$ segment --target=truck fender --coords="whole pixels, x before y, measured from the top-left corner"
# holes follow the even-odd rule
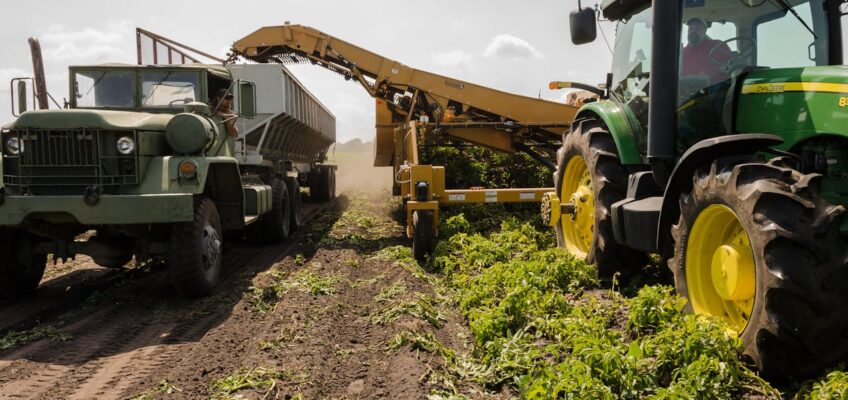
[[[700,141],[687,150],[681,157],[671,174],[664,192],[662,204],[657,230],[657,247],[661,255],[668,255],[673,248],[671,231],[671,227],[679,217],[679,196],[693,185],[692,178],[697,168],[710,163],[714,160],[725,156],[752,155],[770,147],[779,145],[783,143],[783,139],[779,136],[768,134],[736,134],[711,138]]]
[[[244,225],[244,198],[242,182],[237,163],[226,160],[219,160],[211,159],[206,170],[203,174],[203,196],[212,200],[216,205],[221,219],[222,227],[225,231],[242,229]]]

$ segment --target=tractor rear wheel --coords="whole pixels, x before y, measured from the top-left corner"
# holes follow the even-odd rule
[[[575,121],[570,132],[564,134],[562,147],[557,153],[557,169],[553,176],[557,195],[562,203],[573,203],[573,213],[562,213],[559,223],[555,224],[558,244],[575,256],[596,265],[601,276],[610,276],[617,272],[628,274],[646,265],[647,256],[616,242],[611,218],[611,206],[625,197],[628,173],[621,163],[613,137],[599,120],[589,118]],[[647,226],[645,234],[653,234],[653,229]]]
[[[0,272],[0,298],[12,298],[22,296],[35,290],[41,281],[47,262],[47,256],[43,254],[37,254],[32,251],[32,235],[17,230],[3,229],[0,232]]]
[[[222,267],[223,235],[219,214],[213,201],[209,199],[201,199],[195,207],[194,220],[190,222],[174,224],[170,234],[168,254],[168,261],[172,283],[179,295],[188,298],[204,296],[213,290],[221,274]]]
[[[720,160],[695,172],[692,190],[680,197],[681,217],[672,230],[675,241],[675,256],[670,263],[678,292],[688,300],[687,308],[692,312],[710,315],[723,321],[743,342],[746,354],[767,378],[780,380],[811,376],[848,353],[848,342],[844,339],[848,326],[848,271],[846,264],[846,243],[838,231],[839,217],[846,209],[828,203],[820,194],[821,175],[805,174],[782,166],[737,158]]]
[[[412,245],[414,258],[419,261],[424,261],[427,255],[432,253],[434,241],[434,213],[430,210],[417,210],[412,213],[413,225],[413,241]]]

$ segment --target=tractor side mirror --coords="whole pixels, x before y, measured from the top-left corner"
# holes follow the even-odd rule
[[[254,82],[240,81],[239,86],[239,115],[246,118],[254,118],[256,115],[256,90]]]
[[[570,29],[572,44],[579,45],[589,43],[595,40],[597,35],[597,29],[595,11],[590,8],[585,8],[580,10],[576,10],[570,13]]]

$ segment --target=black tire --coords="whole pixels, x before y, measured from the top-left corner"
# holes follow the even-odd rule
[[[132,241],[128,238],[124,237],[104,236],[99,236],[99,235],[88,240],[92,241],[98,241],[114,250],[124,250],[123,254],[118,253],[106,256],[92,257],[93,262],[99,266],[107,268],[120,268],[125,266],[133,260],[132,245]]]
[[[296,178],[286,178],[286,184],[289,194],[290,210],[290,232],[295,232],[303,225],[302,204],[302,197],[299,184]]]
[[[221,222],[216,206],[211,199],[201,199],[195,207],[193,222],[173,224],[171,231],[168,252],[168,262],[172,284],[180,296],[190,298],[205,296],[212,291],[218,282],[222,268],[223,238]]]
[[[330,200],[335,199],[337,194],[336,191],[336,170],[333,168],[328,168],[329,172],[328,173],[328,178],[329,182],[328,186],[328,192],[329,196],[328,197]]]
[[[280,243],[289,237],[291,224],[291,206],[289,198],[289,191],[285,182],[281,179],[275,179],[272,183],[272,209],[268,212],[260,216],[258,221],[249,226],[246,233],[250,241],[261,244],[275,244]]]
[[[312,170],[309,172],[307,177],[309,186],[309,197],[311,202],[315,203],[320,201],[321,181],[322,169],[318,166],[314,166]]]
[[[93,258],[94,263],[101,267],[108,268],[120,268],[125,266],[133,260],[133,256],[134,255],[130,254],[125,256],[113,258],[109,258],[103,257]]]
[[[38,286],[43,276],[47,261],[47,256],[33,253],[32,249],[33,241],[32,235],[17,230],[3,229],[0,233],[0,271],[0,298],[12,298],[19,297],[34,291]]]
[[[320,175],[318,193],[318,201],[323,202],[329,201],[331,199],[332,177],[332,169],[325,167],[320,169]]]
[[[694,173],[692,190],[682,194],[680,201],[681,217],[672,230],[675,243],[675,256],[670,263],[678,292],[689,300],[691,292],[687,280],[687,259],[696,256],[687,254],[690,236],[697,217],[710,205],[723,205],[733,211],[747,235],[754,261],[755,278],[752,311],[739,336],[744,345],[744,352],[767,378],[779,381],[811,376],[848,354],[848,342],[845,337],[848,320],[848,272],[846,268],[846,243],[838,231],[838,216],[844,213],[844,207],[830,204],[820,194],[821,175],[803,174],[776,162],[764,163],[751,160],[723,159]],[[695,261],[690,259],[690,269],[696,268]],[[687,310],[693,311],[690,303]]]
[[[417,210],[412,212],[413,224],[413,235],[412,246],[414,258],[419,261],[424,261],[428,255],[432,253],[434,242],[434,216],[433,211],[427,210]]]
[[[621,163],[615,143],[612,136],[601,121],[591,118],[575,121],[572,125],[572,130],[563,135],[563,145],[557,153],[557,169],[553,175],[557,195],[563,203],[569,202],[569,198],[562,198],[563,174],[569,161],[576,156],[582,157],[591,175],[594,195],[594,225],[592,232],[591,244],[585,253],[585,261],[596,265],[600,276],[611,276],[617,272],[627,276],[648,264],[647,255],[629,248],[615,241],[611,216],[611,206],[625,197],[627,185],[628,172]],[[559,247],[567,248],[566,240],[561,223],[556,223],[556,234]],[[654,235],[654,229],[647,226],[645,234]]]

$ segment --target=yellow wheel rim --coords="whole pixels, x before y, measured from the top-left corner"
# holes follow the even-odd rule
[[[705,314],[720,318],[737,334],[742,332],[748,323],[754,304],[754,297],[756,289],[756,264],[752,251],[748,235],[735,213],[729,208],[723,205],[710,205],[699,214],[694,223],[687,244],[685,258],[686,280],[689,300],[694,312],[700,314]]]
[[[562,183],[560,195],[561,202],[574,204],[574,214],[563,213],[560,218],[566,249],[577,257],[586,258],[592,245],[593,232],[595,219],[594,196],[593,184],[591,174],[584,159],[580,156],[574,156],[568,162],[562,176]]]

